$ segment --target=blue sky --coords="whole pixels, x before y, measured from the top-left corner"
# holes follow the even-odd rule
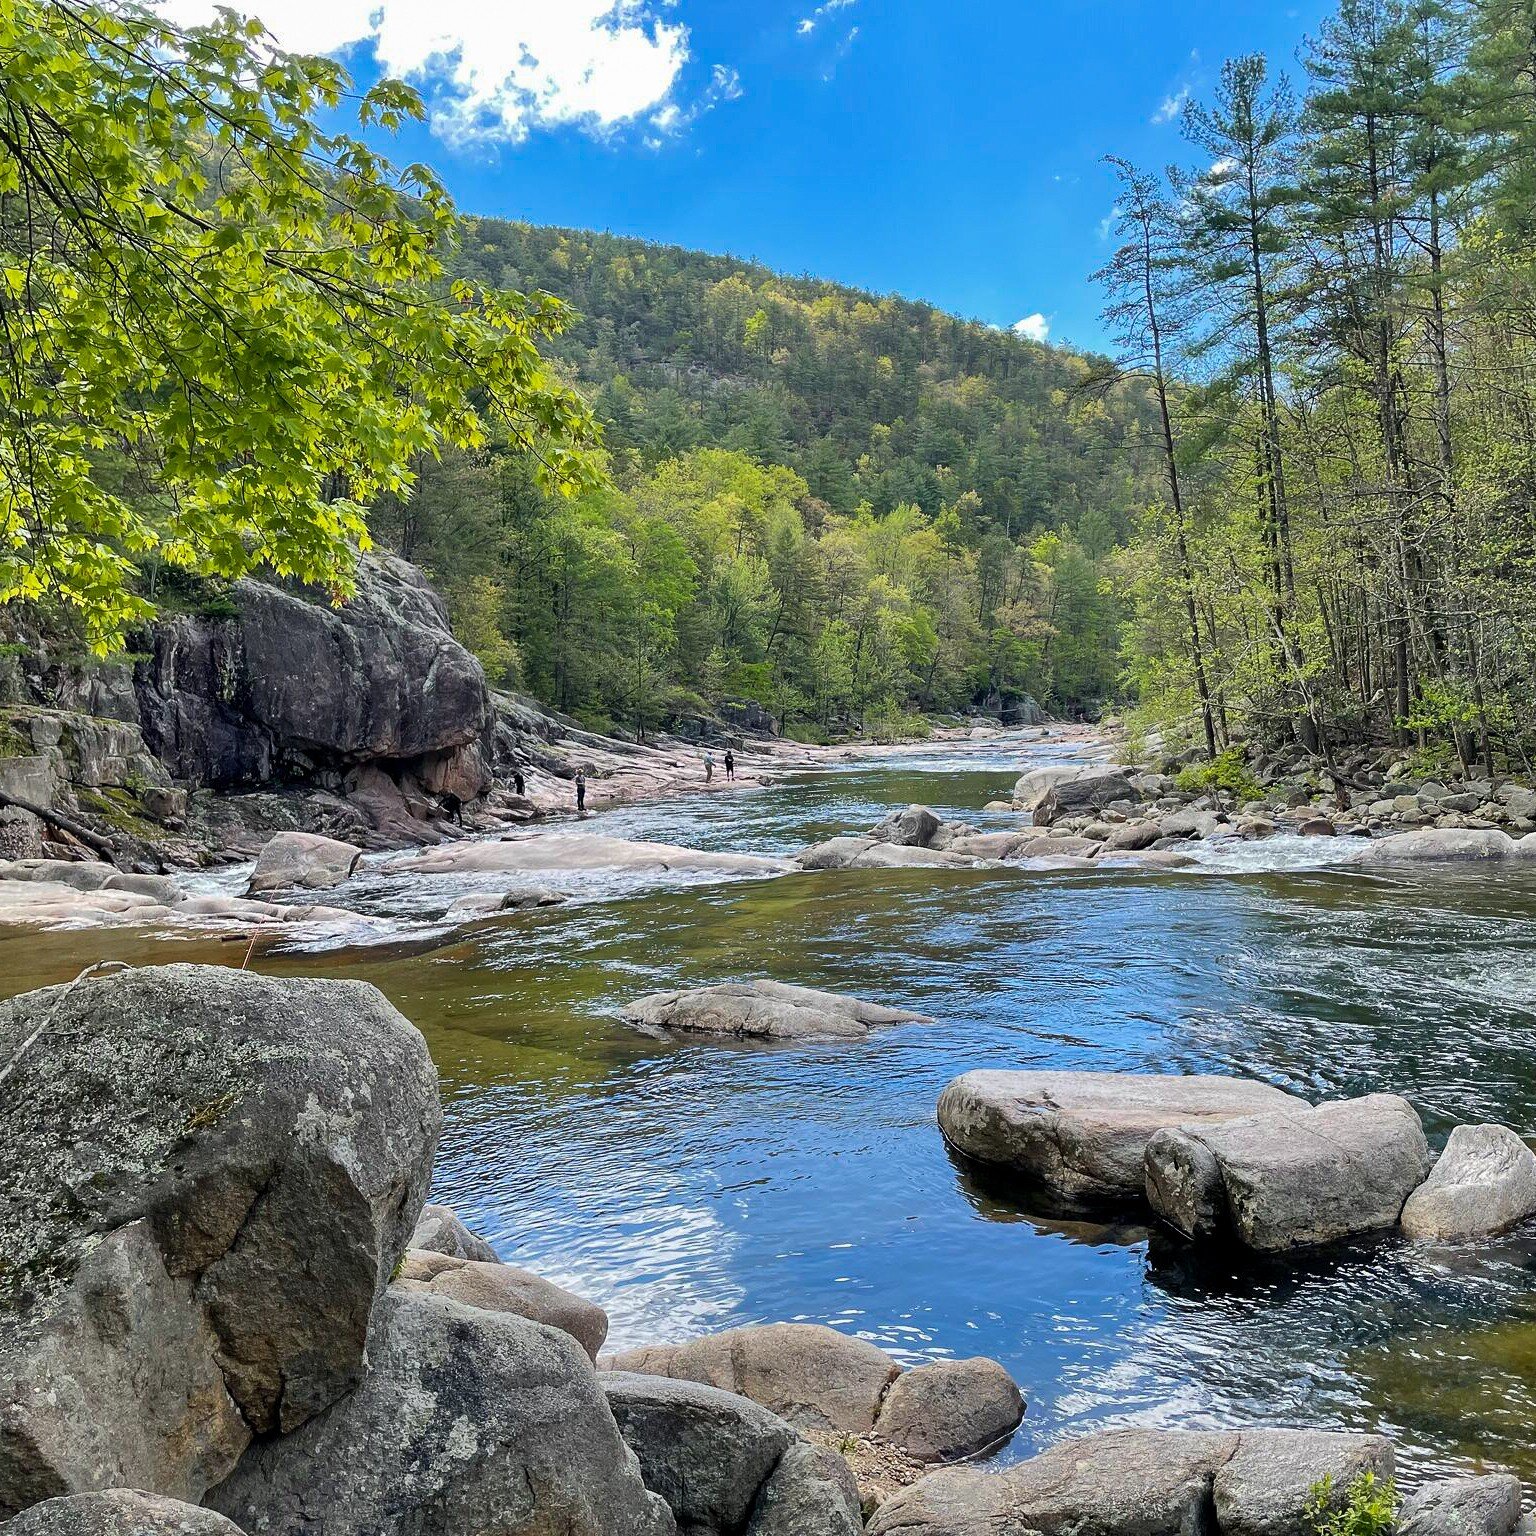
[[[977,0],[560,0],[383,0],[246,0],[289,47],[340,52],[364,81],[385,64],[419,84],[434,107],[435,125],[406,134],[393,153],[435,164],[464,210],[601,229],[760,259],[771,266],[921,298],[999,326],[1041,315],[1053,341],[1099,344],[1098,297],[1088,277],[1109,250],[1102,231],[1114,197],[1103,154],[1115,151],[1152,166],[1187,157],[1175,111],[1185,92],[1207,92],[1226,56],[1258,48],[1295,75],[1297,46],[1328,9],[1318,0],[1294,4],[1064,0],[1051,4]],[[207,0],[165,0],[171,10],[194,14]]]

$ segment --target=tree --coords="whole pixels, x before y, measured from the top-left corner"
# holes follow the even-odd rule
[[[349,78],[334,61],[280,54],[258,28],[226,12],[209,27],[176,29],[132,2],[110,8],[80,0],[10,0],[0,12],[0,604],[28,598],[72,609],[98,651],[120,644],[126,624],[151,613],[155,574],[161,566],[229,578],[263,567],[345,595],[372,498],[409,491],[418,459],[451,444],[477,448],[497,429],[537,459],[547,484],[570,489],[593,476],[581,452],[594,434],[581,399],[550,378],[537,347],[566,324],[566,309],[550,297],[494,292],[462,279],[445,287],[444,261],[457,221],[439,181],[421,165],[398,174],[359,139],[317,125],[347,97]],[[359,122],[391,128],[423,111],[413,91],[386,80],[361,96]]]

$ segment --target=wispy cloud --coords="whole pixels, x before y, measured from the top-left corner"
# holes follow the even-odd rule
[[[820,23],[827,17],[838,11],[850,8],[858,3],[858,0],[825,0],[811,12],[801,19],[796,28],[797,35],[806,36],[814,33]]]
[[[704,99],[688,108],[673,99],[690,56],[688,27],[665,18],[672,0],[470,0],[238,0],[256,10],[282,48],[297,52],[335,54],[355,45],[371,46],[383,70],[418,84],[429,103],[433,130],[453,145],[518,143],[535,129],[573,125],[604,137],[634,123],[673,131],[717,100],[740,94],[739,79],[729,89],[717,74]],[[216,10],[213,0],[160,0],[165,14],[182,23],[208,20]]]
[[[1029,340],[1043,344],[1047,342],[1050,334],[1050,324],[1048,318],[1041,313],[1037,312],[1016,321],[1011,328],[1015,333]]]
[[[1100,221],[1098,227],[1098,237],[1101,242],[1109,240],[1121,212],[1119,205],[1115,203]]]
[[[1173,93],[1165,97],[1151,119],[1153,124],[1166,124],[1179,118],[1191,97],[1191,88],[1187,85],[1182,85]]]

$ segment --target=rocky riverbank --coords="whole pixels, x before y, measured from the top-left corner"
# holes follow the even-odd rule
[[[1381,1436],[1264,1426],[1215,1431],[1119,1429],[1063,1443],[999,1471],[980,1463],[1007,1443],[1028,1410],[1018,1386],[995,1360],[947,1357],[907,1368],[867,1341],[820,1325],[771,1324],[602,1355],[608,1322],[601,1308],[500,1255],[443,1207],[425,1204],[442,1117],[437,1079],[420,1034],[369,985],[277,980],[220,968],[170,966],[92,975],[0,1004],[0,1253],[0,1518],[16,1536],[227,1536],[290,1532],[351,1536],[680,1536],[990,1536],[999,1531],[1093,1531],[1099,1536],[1310,1536],[1364,1475],[1392,1477],[1393,1447]],[[1518,1481],[1494,1476],[1430,1482],[1411,1495],[1397,1528],[1414,1536],[1514,1536],[1521,1516]],[[1108,1136],[1104,1167],[1121,1168],[1128,1130],[1110,1095],[1075,1107],[1081,1145]],[[1249,1098],[1202,1116],[1188,1098],[1169,1108],[1203,1136]]]

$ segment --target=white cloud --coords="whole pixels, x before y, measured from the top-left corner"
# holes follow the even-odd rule
[[[434,129],[452,143],[519,142],[534,128],[576,124],[600,134],[664,112],[689,56],[687,27],[664,20],[652,0],[363,0],[235,0],[259,15],[282,48],[303,53],[336,53],[353,44],[372,44],[383,70],[420,85],[429,102]],[[162,9],[175,22],[207,21],[216,10],[212,0],[162,0]]]
[[[1011,329],[1017,334],[1029,340],[1041,343],[1047,342],[1050,334],[1050,325],[1047,317],[1037,312],[1015,322]]]
[[[1098,227],[1098,236],[1101,241],[1108,241],[1122,212],[1116,203],[1101,220]]]
[[[801,19],[796,29],[798,35],[807,36],[814,32],[819,22],[828,15],[850,7],[858,3],[858,0],[825,0],[811,12],[811,14]]]
[[[1191,91],[1189,85],[1183,85],[1176,92],[1165,97],[1150,121],[1154,124],[1163,124],[1173,121],[1181,115],[1191,96]]]

